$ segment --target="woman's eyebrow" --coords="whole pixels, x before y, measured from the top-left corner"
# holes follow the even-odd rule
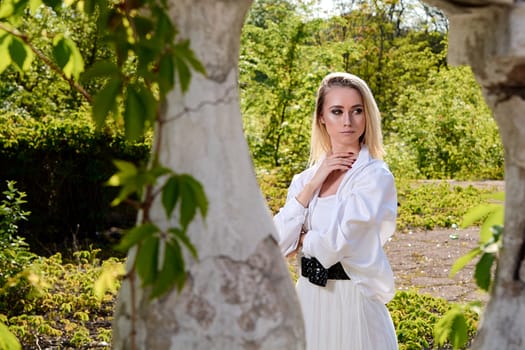
[[[344,108],[344,106],[342,105],[333,105],[329,106],[329,108]],[[363,107],[363,104],[358,104],[351,106],[351,108],[354,108]]]

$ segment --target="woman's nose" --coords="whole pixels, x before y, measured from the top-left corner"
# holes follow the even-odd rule
[[[351,126],[352,111],[348,113],[344,114],[343,121],[344,126]]]

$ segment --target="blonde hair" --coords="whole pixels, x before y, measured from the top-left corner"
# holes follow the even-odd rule
[[[331,146],[330,139],[325,126],[321,121],[321,117],[326,95],[329,90],[334,87],[344,87],[356,89],[360,94],[363,100],[365,116],[365,131],[360,139],[361,143],[367,146],[372,157],[376,159],[382,159],[384,154],[383,143],[382,145],[381,117],[377,104],[369,87],[362,79],[352,74],[341,72],[335,72],[326,76],[322,81],[317,93],[316,103],[316,107],[312,124],[311,142],[310,149],[310,157],[309,164],[313,165],[331,151]]]

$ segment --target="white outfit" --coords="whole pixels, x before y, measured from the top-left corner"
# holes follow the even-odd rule
[[[297,283],[297,290],[302,309],[307,337],[306,342],[308,350],[391,350],[398,349],[396,334],[386,304],[394,295],[394,282],[392,270],[382,246],[394,232],[397,212],[397,197],[393,176],[383,161],[371,158],[366,146],[362,145],[358,158],[351,169],[346,173],[335,195],[319,199],[317,192],[305,209],[295,198],[318,169],[316,165],[295,176],[289,188],[286,204],[274,217],[278,237],[276,237],[282,252],[286,255],[297,248],[301,230],[307,231],[302,251],[306,257],[315,257],[326,269],[340,261],[350,280],[328,280],[326,287],[316,286],[301,276]]]

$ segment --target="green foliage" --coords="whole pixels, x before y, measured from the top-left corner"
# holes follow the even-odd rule
[[[489,201],[474,207],[467,212],[462,223],[462,227],[467,227],[480,220],[484,221],[480,233],[480,243],[479,247],[474,248],[463,256],[457,259],[451,269],[450,276],[451,278],[460,270],[476,257],[480,256],[475,268],[474,277],[477,285],[484,291],[489,291],[492,285],[493,277],[493,263],[497,261],[498,255],[502,246],[503,222],[503,215],[504,207],[502,202],[496,204],[491,201],[504,201],[504,192],[499,192],[484,196],[484,199]],[[439,322],[435,325],[434,334],[435,339],[438,344],[443,344],[447,341],[452,342],[454,349],[460,349],[465,345],[466,341],[465,327],[467,327],[466,314],[473,311],[479,314],[481,306],[479,302],[475,302],[462,306],[458,305],[447,312]]]
[[[464,349],[469,343],[475,330],[472,323],[468,318],[475,314],[479,316],[481,306],[481,302],[472,302],[466,305],[453,304],[450,308],[441,318],[438,322],[434,324],[434,340],[440,347],[449,342],[454,350]],[[475,323],[474,326],[478,326]]]
[[[29,252],[29,248],[24,239],[18,236],[18,222],[22,220],[26,220],[30,212],[22,209],[22,205],[26,203],[25,198],[25,193],[18,191],[15,187],[15,181],[7,181],[7,190],[2,192],[3,198],[0,204],[0,316],[3,316],[3,309],[16,309],[19,304],[20,299],[26,297],[30,290],[27,275],[24,270],[27,269],[36,256]],[[13,350],[21,348],[16,338],[7,328],[4,324],[4,317],[0,317],[0,349]]]
[[[428,295],[420,294],[413,291],[403,291],[397,292],[394,297],[387,305],[395,326],[400,350],[433,349],[437,348],[441,349],[449,347],[442,347],[446,342],[441,343],[439,347],[434,339],[434,329],[435,325],[442,322],[442,316],[451,310],[455,310],[457,306],[449,304],[446,300],[439,298],[435,298]],[[465,322],[463,325],[464,334],[470,339],[474,337],[479,317],[476,313],[469,311],[463,315]]]
[[[25,300],[24,310],[20,312],[15,312],[8,307],[0,308],[0,314],[6,315],[5,319],[10,331],[14,333],[26,348],[58,346],[62,348],[73,347],[73,348],[100,347],[102,342],[106,342],[106,347],[111,341],[111,318],[117,291],[120,285],[120,280],[124,272],[124,262],[118,259],[112,258],[102,261],[97,257],[99,250],[75,252],[74,261],[68,262],[63,260],[61,255],[57,254],[47,258],[40,258],[34,261],[32,268],[34,275],[32,282],[34,288],[39,291],[33,297]],[[113,271],[113,275],[119,277],[106,279],[107,287],[103,291],[97,290],[95,283],[105,271]]]
[[[454,185],[447,182],[428,182],[430,183],[402,180],[398,180],[397,184],[399,205],[398,209],[397,228],[403,231],[420,228],[428,230],[438,227],[458,227],[468,209],[483,202],[484,200],[484,195],[494,189],[478,189],[471,185],[465,186]],[[478,224],[481,222],[476,220],[470,224]]]
[[[48,254],[58,249],[63,250],[72,246],[75,238],[80,245],[86,239],[101,245],[108,243],[101,234],[113,226],[124,228],[132,227],[136,220],[136,210],[123,205],[113,208],[109,205],[117,191],[103,185],[115,170],[111,158],[117,158],[138,164],[147,162],[151,146],[151,138],[146,138],[141,142],[132,143],[126,140],[119,128],[109,123],[104,130],[97,131],[86,113],[79,113],[73,118],[64,119],[47,117],[38,119],[28,118],[12,115],[0,115],[0,122],[3,126],[0,132],[0,181],[16,179],[18,185],[31,199],[26,207],[32,212],[31,220],[21,225],[22,232],[34,251]],[[46,242],[45,248],[41,242]]]
[[[501,179],[503,174],[503,150],[495,122],[470,69],[465,67],[442,69],[430,74],[426,86],[407,86],[403,95],[399,97],[392,124],[392,133],[386,141],[388,148],[388,162],[395,176],[405,178],[444,179]]]
[[[461,226],[466,227],[471,225],[476,222],[482,221],[480,235],[479,246],[474,248],[465,255],[457,259],[451,270],[450,275],[452,277],[472,260],[478,256],[481,256],[476,265],[474,276],[476,283],[482,290],[489,291],[492,283],[493,263],[497,261],[498,254],[502,245],[502,241],[504,210],[503,202],[495,203],[493,201],[503,201],[504,197],[503,192],[489,194],[484,196],[485,201],[490,201],[478,205],[470,209],[465,215]]]
[[[29,251],[29,246],[22,237],[18,236],[18,222],[22,220],[26,220],[30,213],[22,209],[22,205],[26,203],[25,198],[25,193],[18,191],[15,187],[15,182],[7,181],[7,190],[2,192],[4,198],[0,203],[0,309],[10,309],[14,311],[23,309],[24,298],[30,297],[31,290],[31,286],[29,282],[31,278],[31,274],[28,269],[34,260],[37,256]]]
[[[142,223],[129,230],[116,248],[125,252],[136,246],[136,253],[132,264],[141,278],[143,287],[152,286],[150,297],[155,298],[171,290],[174,285],[180,291],[184,284],[186,275],[185,264],[182,253],[181,244],[185,246],[196,259],[197,251],[186,234],[188,226],[199,210],[202,217],[206,216],[208,203],[201,184],[187,174],[177,174],[170,170],[159,165],[152,165],[145,169],[136,168],[132,163],[121,161],[115,161],[116,165],[119,171],[108,180],[108,185],[121,187],[120,192],[113,204],[118,204],[123,200],[133,195],[139,198],[143,198],[143,188],[148,192],[143,202],[136,205],[144,211]],[[179,203],[179,226],[163,230],[149,220],[149,208],[154,197],[150,192],[159,179],[167,176],[167,180],[159,189],[166,217],[171,218],[178,201]],[[162,248],[163,252],[163,260],[159,261],[158,255]]]

